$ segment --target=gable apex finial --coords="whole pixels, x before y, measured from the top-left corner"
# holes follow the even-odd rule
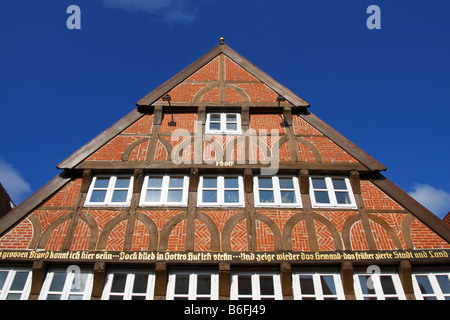
[[[224,44],[224,37],[220,37],[220,38],[219,41],[220,39],[220,44]]]

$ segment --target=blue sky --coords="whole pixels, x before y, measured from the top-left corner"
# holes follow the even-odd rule
[[[52,1],[6,0],[0,3],[0,180],[17,205],[59,173],[56,165],[134,108],[135,102],[201,56],[217,44],[221,36],[225,37],[225,42],[257,66],[311,104],[310,110],[387,167],[386,176],[441,217],[450,210],[450,136],[447,129],[450,112],[450,44],[449,1],[377,0],[311,0],[307,1],[229,0],[56,0]],[[66,27],[67,7],[73,4],[81,8],[81,30],[70,30]],[[369,5],[378,5],[381,11],[381,29],[369,30],[365,24],[369,16],[366,12]]]

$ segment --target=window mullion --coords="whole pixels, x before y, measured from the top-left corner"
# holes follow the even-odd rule
[[[218,176],[216,179],[217,183],[216,184],[217,202],[218,205],[224,205],[224,192],[225,194],[224,187],[224,180],[223,176]]]
[[[161,193],[160,202],[159,204],[167,203],[169,188],[170,176],[166,175],[164,175],[161,187]]]
[[[112,199],[113,192],[116,181],[116,176],[111,176],[109,180],[108,186],[106,192],[105,198],[105,202],[106,204],[110,204]]]
[[[321,280],[320,282],[321,275],[317,273],[315,273],[311,276],[313,276],[313,283],[315,296],[316,300],[324,300],[323,291],[321,284]]]
[[[327,190],[329,197],[331,206],[335,206],[337,205],[337,201],[335,191],[333,185],[332,178],[330,177],[326,177],[325,181],[326,181]]]
[[[281,192],[280,187],[279,180],[277,176],[273,176],[272,178],[272,182],[274,197],[274,201],[276,206],[280,206],[281,204]]]

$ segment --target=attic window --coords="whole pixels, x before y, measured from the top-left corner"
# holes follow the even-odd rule
[[[355,200],[354,198],[349,179],[345,177],[333,176],[314,176],[310,178],[310,194],[313,208],[356,208]]]
[[[238,113],[228,113],[222,112],[224,113],[208,113],[206,120],[206,133],[241,133],[241,115]]]
[[[86,203],[87,206],[129,206],[132,193],[133,177],[129,175],[120,175],[106,176],[103,175],[99,176],[95,176],[93,179],[88,192]]]

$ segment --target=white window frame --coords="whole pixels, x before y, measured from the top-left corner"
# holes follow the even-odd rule
[[[107,276],[101,299],[104,300],[109,300],[111,296],[118,296],[123,297],[123,300],[132,300],[133,297],[143,297],[147,300],[153,300],[154,296],[155,279],[155,275],[153,271],[147,270],[133,270],[120,268],[114,268],[108,272]],[[147,288],[146,293],[134,293],[133,289],[135,277],[136,274],[141,274],[148,275]],[[115,274],[126,274],[126,280],[125,285],[124,292],[111,292],[113,282]]]
[[[207,112],[206,122],[205,133],[210,134],[220,133],[233,134],[238,134],[242,133],[241,118],[241,114],[236,112],[209,112],[208,114]],[[227,130],[226,127],[227,123],[226,119],[226,115],[236,115],[236,119],[237,129],[235,130]],[[219,114],[220,116],[220,129],[218,129],[220,130],[210,129],[211,119],[211,114]],[[212,121],[215,122],[217,121]]]
[[[199,300],[197,299],[218,300],[219,298],[219,277],[217,272],[204,270],[196,271],[176,270],[169,273],[166,298],[168,300],[174,300],[180,298],[186,300]],[[210,294],[201,294],[197,293],[197,281],[199,275],[209,275],[211,278],[211,289]],[[188,294],[179,294],[175,293],[176,278],[180,276],[189,276]]]
[[[274,176],[255,176],[253,181],[254,185],[254,196],[255,206],[260,207],[278,207],[301,208],[302,206],[301,195],[299,186],[298,177],[290,175],[278,175]],[[282,203],[281,192],[283,190],[287,190],[294,191],[297,202],[295,203]],[[273,190],[274,196],[274,203],[261,202],[259,192],[261,190]],[[279,178],[292,178],[293,182],[294,189],[286,189],[280,187]],[[273,188],[259,188],[259,178],[271,178]]]
[[[85,206],[129,206],[130,204],[133,191],[133,187],[134,177],[131,175],[97,175],[93,177],[90,185],[86,199]],[[100,190],[98,189],[106,190],[105,200],[102,202],[94,202],[90,201],[92,194],[94,190]],[[115,190],[127,190],[127,197],[125,202],[112,202],[113,194]],[[126,178],[130,178],[130,182],[128,188],[115,188],[115,185],[118,178]],[[109,178],[108,188],[94,188],[97,178]]]
[[[351,186],[349,178],[344,176],[330,176],[318,175],[314,175],[309,177],[310,189],[310,195],[311,203],[313,208],[338,208],[355,209],[357,208],[355,198]],[[344,191],[349,193],[350,204],[338,204],[336,196],[336,192],[342,192]],[[330,203],[320,203],[316,201],[315,195],[314,191],[320,191],[327,192],[329,197]],[[312,179],[317,178],[325,179],[326,189],[314,189]],[[347,189],[334,189],[333,184],[333,179],[340,180],[344,180]]]
[[[229,207],[242,207],[245,205],[244,192],[243,179],[242,175],[238,174],[232,174],[214,175],[206,174],[199,177],[198,192],[197,198],[198,206],[208,207],[212,206]],[[239,194],[239,202],[231,203],[226,203],[224,198],[226,190],[237,190]],[[217,202],[203,202],[203,190],[217,190]],[[203,181],[204,177],[211,178],[217,178],[217,188],[203,188]],[[238,188],[229,188],[225,189],[225,179],[230,177],[238,177]]]
[[[312,299],[315,300],[345,300],[345,296],[342,283],[341,278],[339,273],[325,272],[293,272],[292,276],[293,288],[294,300]],[[332,276],[334,284],[336,290],[336,294],[325,294],[322,288],[321,277],[325,276]],[[300,278],[302,276],[311,276],[313,281],[314,294],[302,293]]]
[[[61,296],[59,300],[68,300],[69,296],[72,295],[81,296],[82,300],[90,300],[92,291],[93,283],[93,272],[86,269],[80,269],[78,270],[87,276],[84,291],[80,292],[76,291],[71,292],[72,285],[76,279],[78,273],[73,269],[69,269],[66,267],[59,267],[57,268],[53,268],[48,270],[47,274],[45,279],[39,296],[39,300],[47,300],[49,294],[60,294]],[[56,272],[60,273],[62,272],[66,274],[65,283],[64,283],[62,291],[50,291],[51,286],[54,276]]]
[[[283,300],[280,276],[277,272],[273,272],[241,271],[243,272],[236,272],[232,273],[231,278],[230,296],[230,300],[240,300],[240,298],[246,299],[257,300]],[[260,276],[273,276],[274,294],[272,295],[262,295],[260,289]],[[251,276],[251,281],[252,293],[249,295],[239,294],[238,289],[238,282],[239,276]]]
[[[386,300],[390,299],[401,300],[407,300],[398,274],[394,272],[368,273],[358,272],[353,275],[355,295],[357,300],[363,300],[373,298],[377,300]],[[396,293],[397,294],[384,294],[381,282],[381,277],[391,277]],[[375,293],[363,293],[361,286],[361,280],[360,276],[366,276],[370,277],[366,279],[367,283],[364,286],[371,285]]]
[[[434,298],[437,300],[450,300],[450,293],[444,293],[441,288],[436,276],[447,276],[450,282],[450,272],[415,272],[412,274],[413,286],[416,299],[421,300],[427,300],[427,298]],[[427,277],[433,291],[433,293],[422,293],[420,288],[419,283],[416,278],[416,276],[425,276]]]
[[[188,192],[189,180],[189,176],[185,174],[149,174],[145,176],[142,188],[140,199],[140,206],[187,206]],[[176,188],[178,190],[182,190],[182,202],[167,202],[168,195],[168,191],[175,189],[175,188],[169,188],[170,180],[173,177],[183,177],[183,188]],[[146,194],[148,190],[161,190],[160,202],[146,202]],[[161,188],[156,188],[148,187],[148,181],[150,177],[162,177],[163,180]]]
[[[8,300],[8,294],[20,294],[20,300],[27,300],[29,296],[31,288],[31,284],[32,274],[31,269],[27,268],[22,268],[16,267],[12,268],[4,268],[0,268],[0,272],[8,272],[4,283],[2,287],[0,287],[0,300]],[[11,288],[16,276],[18,272],[28,272],[28,275],[26,281],[22,290],[12,290]]]

